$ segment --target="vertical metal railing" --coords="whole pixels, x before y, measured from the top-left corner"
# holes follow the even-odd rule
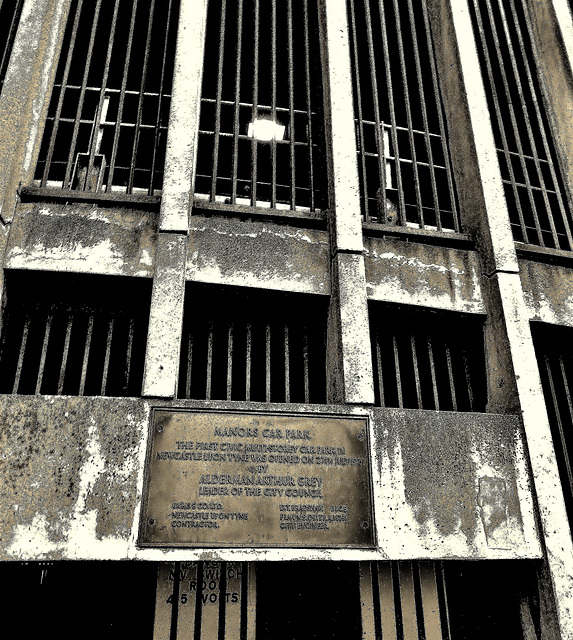
[[[483,347],[483,331],[480,320],[461,317],[443,317],[428,311],[410,312],[372,305],[370,316],[376,404],[383,407],[391,407],[457,411],[484,411],[486,402],[485,379],[485,359]],[[465,340],[457,338],[462,326]],[[473,335],[472,341],[467,340],[467,335]]]
[[[224,206],[314,211],[326,205],[326,184],[319,143],[323,136],[323,125],[317,5],[306,0],[271,1],[249,0],[212,0],[209,5],[206,41],[205,64],[210,69],[203,77],[195,191],[196,206]]]
[[[59,293],[54,300],[34,299],[32,294],[28,300],[10,302],[4,312],[0,345],[0,388],[2,392],[15,394],[136,396],[140,394],[143,371],[143,361],[147,328],[147,315],[128,305],[91,305]],[[136,301],[136,307],[145,309],[145,301]]]
[[[303,301],[296,296],[289,298],[259,295],[233,296],[223,293],[216,299],[215,292],[189,293],[206,309],[226,308],[224,314],[206,312],[200,317],[194,317],[190,311],[185,314],[184,337],[180,368],[179,396],[187,398],[255,401],[320,403],[326,401],[326,310],[321,304]],[[301,304],[309,304],[313,312],[302,317],[293,311]]]
[[[428,14],[425,0],[391,0],[347,0],[350,30],[360,188],[364,220],[389,225],[409,226],[424,229],[459,231],[460,227],[455,188],[448,148],[448,139],[441,99]]]
[[[551,248],[573,250],[571,208],[563,185],[534,59],[532,29],[526,3],[521,0],[473,0],[470,4],[482,70],[486,80],[486,92],[491,108],[496,144],[515,241]]]
[[[573,330],[564,328],[549,327],[532,324],[532,331],[545,399],[553,435],[554,442],[569,519],[573,524],[573,364],[573,351],[570,347],[573,336]]]
[[[178,9],[178,0],[169,0],[160,6],[153,0],[97,0],[91,4],[83,0],[73,0],[35,177],[39,186],[98,192],[138,193],[152,195],[161,189],[173,68]]]
[[[452,636],[450,628],[448,605],[442,563],[436,562],[422,562],[402,561],[400,562],[364,562],[360,564],[361,597],[363,610],[363,637],[379,639],[405,639],[450,640]]]
[[[18,26],[24,2],[24,0],[0,0],[0,94],[2,90]]]

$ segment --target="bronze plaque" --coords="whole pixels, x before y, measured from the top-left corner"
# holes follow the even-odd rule
[[[153,414],[140,540],[141,546],[205,547],[372,547],[374,543],[367,419],[347,416],[238,413],[207,411],[154,409]]]

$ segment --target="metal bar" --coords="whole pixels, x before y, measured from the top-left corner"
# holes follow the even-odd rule
[[[437,583],[434,563],[425,561],[417,562],[419,574],[424,626],[425,640],[443,640],[442,630],[440,616],[440,609],[437,590]]]
[[[139,0],[133,0],[133,4],[125,56],[125,60],[117,114],[114,129],[114,136],[106,187],[106,192],[110,192],[112,189],[114,174],[116,166],[116,160],[119,143],[119,138],[121,129],[120,124],[123,120],[123,116],[129,67],[131,62],[131,53],[135,29],[135,23],[138,4]]]
[[[452,363],[451,354],[450,350],[447,344],[443,346],[445,346],[445,351],[447,366],[449,382],[450,389],[452,402],[453,411],[457,411],[457,405],[456,394]]]
[[[115,34],[120,0],[116,0],[113,11],[105,62],[104,65],[104,71],[100,89],[100,96],[94,119],[89,146],[89,157],[86,175],[81,189],[86,189],[88,180],[92,172],[95,154],[100,152],[101,134],[103,130],[101,125],[108,108],[104,106],[106,99],[106,88],[109,74],[112,52],[115,39]]]
[[[295,153],[295,141],[296,137],[295,126],[294,94],[295,90],[294,75],[294,59],[293,36],[293,11],[292,0],[288,0],[287,5],[287,25],[288,47],[288,72],[289,94],[289,132],[290,154],[290,174],[291,185],[290,206],[291,210],[296,210],[296,176]]]
[[[92,59],[96,33],[102,0],[97,0],[92,24],[92,28],[88,48],[88,52],[86,57],[85,66],[79,98],[77,102],[76,114],[70,147],[68,157],[63,185],[69,185],[71,171],[73,164],[73,159],[75,154],[81,114],[83,109],[88,76]]]
[[[271,7],[271,120],[276,124],[277,81],[277,15],[276,0],[272,0]],[[276,137],[271,138],[271,199],[270,204],[271,208],[276,208],[277,201],[276,196],[277,153],[277,144]]]
[[[84,396],[86,378],[87,374],[87,369],[90,349],[93,332],[94,318],[94,313],[89,314],[86,336],[86,340],[84,348],[84,352],[82,364],[82,368],[78,396]]]
[[[154,191],[154,184],[157,156],[157,152],[159,145],[159,140],[161,129],[162,108],[163,100],[168,95],[164,95],[165,75],[167,60],[168,47],[170,39],[172,24],[172,8],[173,0],[169,0],[167,12],[167,27],[165,35],[158,95],[159,95],[157,113],[155,123],[155,131],[151,165],[150,171],[151,175],[150,184],[148,191],[148,195],[153,195]]]
[[[40,394],[48,348],[53,319],[53,314],[51,311],[47,316],[43,340],[40,360],[38,370],[35,391],[36,395]]]
[[[253,89],[252,120],[253,124],[257,120],[258,116],[259,84],[259,61],[260,21],[259,0],[254,0],[254,32],[253,55]],[[254,135],[251,142],[251,205],[256,208],[257,198],[257,184],[258,144]]]
[[[226,399],[231,401],[232,387],[233,359],[233,324],[229,323],[227,339],[227,378],[226,382],[227,384]]]
[[[380,602],[380,613],[382,638],[391,640],[397,638],[396,615],[393,582],[393,570],[391,562],[377,562],[378,583]]]
[[[19,387],[23,364],[31,320],[31,313],[26,313],[19,353],[12,393],[17,395]]]
[[[395,21],[398,37],[398,49],[402,81],[402,88],[404,97],[409,140],[412,163],[412,167],[416,200],[418,210],[419,224],[420,228],[424,228],[424,220],[423,216],[421,194],[417,164],[417,155],[415,145],[413,130],[410,97],[409,93],[407,68],[406,64],[398,0],[394,0],[394,13]],[[399,165],[397,165],[397,170],[399,169]]]
[[[213,359],[213,351],[214,329],[213,321],[210,319],[208,326],[207,352],[206,375],[206,399],[211,400],[212,377]]]
[[[223,71],[226,17],[226,0],[221,0],[220,22],[219,41],[219,53],[217,71],[217,79],[216,100],[215,117],[214,138],[211,175],[212,176],[210,200],[214,203],[217,193],[217,178],[218,166],[219,144],[219,137],[221,129],[221,104],[223,77]]]
[[[252,331],[251,324],[248,323],[246,326],[246,360],[245,393],[245,400],[250,401],[251,385],[252,359]]]
[[[83,2],[83,0],[78,0],[75,13],[70,42],[62,78],[56,111],[54,117],[54,122],[48,147],[43,174],[41,179],[40,186],[45,187],[47,183],[49,171],[55,146],[55,142],[58,130],[65,94],[65,89],[69,75],[78,28]]]
[[[562,450],[564,454],[565,469],[566,471],[570,489],[573,490],[573,470],[571,462],[571,458],[568,452],[568,445],[564,427],[558,402],[557,395],[553,378],[553,373],[549,358],[546,353],[544,356],[544,361],[547,373],[552,401],[557,423],[557,424]],[[562,372],[563,380],[566,381],[565,371]]]
[[[396,376],[396,382],[398,398],[398,407],[403,409],[403,403],[402,386],[400,368],[399,356],[397,340],[395,335],[392,336],[393,345],[393,349],[394,361]]]
[[[114,326],[115,320],[113,316],[108,319],[108,327],[106,339],[106,347],[104,361],[104,365],[102,374],[101,389],[100,395],[105,396],[107,388],[107,379],[109,370],[109,366],[111,353],[111,347],[113,336]]]
[[[290,402],[290,362],[289,339],[289,327],[285,322],[284,329],[284,352],[285,374],[285,401],[286,403]]]
[[[423,409],[423,404],[421,390],[419,370],[417,354],[416,350],[415,337],[414,332],[410,336],[410,341],[412,356],[412,362],[413,366],[417,398],[418,408]]]
[[[143,62],[142,75],[140,86],[136,120],[132,153],[132,164],[130,168],[126,193],[132,193],[133,188],[134,176],[140,137],[141,126],[143,114],[143,106],[144,90],[147,79],[148,68],[151,45],[151,37],[154,20],[155,0],[150,0],[148,24]],[[153,178],[150,175],[150,180]]]
[[[397,127],[393,85],[388,42],[388,37],[386,27],[385,2],[379,2],[383,55],[385,66],[386,83],[391,125],[391,132],[392,146],[394,153],[396,172],[396,180],[398,200],[398,212],[399,222],[402,226],[406,224],[406,216],[403,185],[400,167],[400,156],[397,133]]]
[[[242,45],[243,14],[243,0],[238,0],[237,11],[237,36],[236,57],[235,80],[235,93],[234,112],[233,135],[233,153],[232,176],[231,204],[236,204],[237,190],[238,166],[238,144],[240,132],[240,103],[241,71]]]
[[[375,125],[376,148],[378,151],[378,171],[380,195],[382,202],[382,206],[385,207],[386,193],[386,153],[384,135],[384,124],[380,118],[380,106],[377,77],[376,61],[373,36],[372,31],[372,21],[370,9],[370,0],[365,0],[364,5],[365,9],[366,29],[370,68],[370,75],[372,91],[373,105]],[[362,180],[366,181],[366,175],[365,173]],[[366,200],[364,205],[368,206]]]
[[[131,317],[129,321],[128,334],[128,340],[126,352],[126,363],[124,375],[124,380],[123,395],[127,397],[129,390],[129,383],[131,372],[133,347],[135,327],[135,318]]]
[[[189,331],[187,349],[187,359],[186,382],[186,393],[185,398],[189,399],[191,396],[192,369],[193,355],[193,335],[192,331]]]
[[[73,322],[74,317],[72,312],[68,316],[63,350],[57,389],[57,394],[60,395],[63,393],[67,363],[69,352]]]
[[[349,4],[350,10],[350,25],[353,45],[354,80],[355,84],[357,119],[357,132],[360,164],[362,180],[360,182],[361,195],[364,205],[364,219],[368,221],[368,195],[364,127],[365,121],[363,115],[362,101],[361,78],[359,63],[357,41],[358,43],[358,34],[356,24],[356,13],[354,0],[350,0]]]
[[[304,36],[305,74],[306,101],[307,111],[307,132],[308,152],[310,199],[310,211],[315,211],[315,182],[314,169],[312,120],[311,95],[310,55],[309,15],[308,14],[308,4],[307,0],[303,0]]]
[[[266,402],[271,402],[271,327],[269,323],[267,323],[265,329],[265,390]]]
[[[402,612],[403,640],[418,640],[419,638],[413,578],[413,563],[410,561],[400,561],[398,564],[398,573],[400,588],[400,596]]]
[[[447,142],[446,130],[442,106],[432,40],[431,37],[431,30],[428,16],[427,5],[425,1],[421,2],[428,52],[428,57],[430,64],[432,83],[440,133],[440,137],[449,192],[450,204],[453,214],[454,231],[460,231],[459,216],[456,206],[456,199],[450,158],[450,154]]]
[[[12,13],[10,26],[0,62],[0,91],[2,87],[8,65],[20,17],[23,4],[23,0],[18,0]],[[0,11],[2,4],[0,1]]]
[[[362,638],[375,638],[374,602],[373,591],[373,572],[375,569],[375,562],[361,561],[359,564],[359,574],[360,596],[361,612]]]
[[[308,332],[306,325],[303,329],[303,361],[304,383],[304,391],[305,403],[310,403],[310,392],[309,385],[310,381],[309,370],[309,355]]]
[[[432,386],[434,401],[434,406],[435,410],[439,410],[440,408],[437,379],[436,377],[435,364],[432,341],[430,336],[428,336],[427,341],[428,353],[430,366],[430,370]]]
[[[385,407],[385,398],[383,377],[382,364],[381,350],[380,343],[380,335],[377,330],[375,337],[376,361],[377,367],[378,389],[379,387],[380,407]]]
[[[417,85],[419,93],[419,100],[417,105],[422,116],[424,132],[425,144],[428,157],[428,162],[430,166],[430,175],[432,192],[434,204],[434,210],[436,218],[436,224],[438,231],[442,231],[442,226],[439,206],[438,195],[433,159],[433,155],[429,133],[429,126],[425,94],[418,42],[418,37],[415,20],[412,0],[408,0],[408,11],[412,37],[411,40],[416,72]],[[435,106],[439,110],[440,102]],[[425,0],[422,0],[421,5],[425,4]],[[432,56],[432,52],[430,52],[430,59]]]
[[[471,373],[467,355],[464,351],[462,355],[463,359],[465,376],[466,381],[466,385],[468,392],[469,407],[472,412],[474,409],[474,394],[471,379]]]

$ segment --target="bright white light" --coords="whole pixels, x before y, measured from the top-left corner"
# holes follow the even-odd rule
[[[261,141],[283,140],[286,127],[272,120],[265,118],[258,118],[248,124],[248,132],[247,134],[249,138],[254,138]]]

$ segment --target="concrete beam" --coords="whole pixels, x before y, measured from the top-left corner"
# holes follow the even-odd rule
[[[179,359],[185,288],[185,271],[187,240],[185,235],[160,233],[158,239],[147,342],[142,397],[152,397],[171,398],[175,397],[179,370]]]

